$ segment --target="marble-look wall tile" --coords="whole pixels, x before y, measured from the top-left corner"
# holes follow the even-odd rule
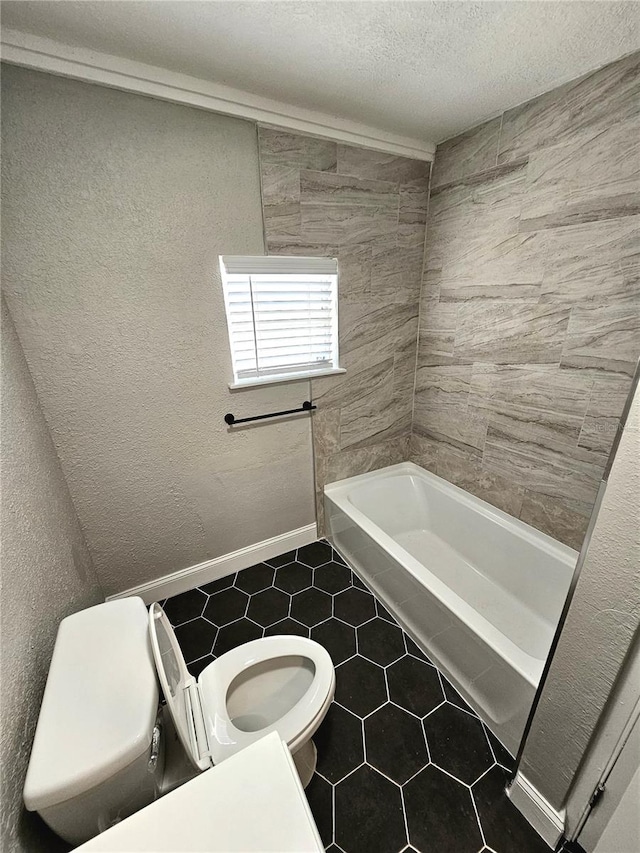
[[[407,340],[404,346],[399,347],[394,353],[393,372],[393,386],[395,399],[404,402],[413,409],[413,399],[416,375],[416,356],[417,328],[415,339]]]
[[[580,546],[605,463],[614,439],[640,350],[640,124],[640,53],[544,95],[438,147],[429,206],[420,315],[411,459],[575,548]]]
[[[519,228],[524,232],[551,227],[562,227],[583,222],[618,219],[640,213],[640,117],[615,123],[603,130],[592,129],[531,154],[527,168],[527,186],[523,201]]]
[[[497,164],[497,160],[501,123],[501,116],[474,128],[438,146],[433,172],[433,186],[435,187],[455,181],[464,175],[474,174],[493,167]]]
[[[522,487],[483,467],[481,453],[455,447],[442,442],[438,449],[435,473],[452,483],[516,517],[520,515],[524,491]]]
[[[369,444],[365,447],[343,450],[326,458],[326,465],[324,473],[325,482],[332,482],[343,479],[405,461],[407,457],[409,437],[408,435],[401,440],[393,440]]]
[[[361,205],[377,208],[387,208],[396,214],[399,207],[399,188],[397,183],[385,181],[368,180],[337,174],[304,170],[299,173],[300,199],[301,203],[316,204]]]
[[[295,241],[301,238],[301,208],[299,203],[293,202],[284,202],[276,204],[263,204],[263,217],[265,232],[271,241]]]
[[[464,446],[482,450],[485,440],[488,419],[486,413],[474,405],[474,401],[470,394],[473,368],[471,364],[443,364],[432,366],[425,366],[419,351],[416,378],[414,408],[414,431],[423,436],[433,438],[439,438],[455,446]]]
[[[492,473],[496,473],[515,483],[528,487],[532,491],[561,498],[577,500],[593,505],[607,458],[584,449],[582,458],[578,458],[580,448],[575,447],[573,453],[568,454],[568,444],[552,449],[536,442],[537,436],[531,436],[530,440],[510,429],[502,430],[498,425],[488,430],[483,455],[483,466]]]
[[[535,305],[496,301],[490,303],[469,301],[459,306],[454,352],[457,357],[473,361],[486,361],[496,363],[559,363],[563,350],[571,309],[562,305],[547,303]]]
[[[442,445],[439,441],[422,436],[413,431],[410,439],[409,446],[410,460],[428,470],[436,474],[438,448]]]
[[[403,349],[409,341],[417,341],[418,313],[419,307],[417,302],[407,304],[394,302],[386,304],[371,305],[360,302],[345,305],[342,311],[340,342],[341,351],[351,364],[369,364],[392,354],[399,349]]]
[[[340,407],[323,407],[313,412],[312,417],[312,428],[314,445],[322,456],[329,455],[338,451],[340,447]]]
[[[640,63],[640,53],[635,53],[504,113],[499,146],[498,163],[506,162],[561,141],[566,138],[572,138],[584,131],[596,131],[638,114],[638,86]]]
[[[556,539],[579,551],[581,547],[588,525],[592,507],[592,502],[583,503],[566,498],[558,498],[526,489],[524,489],[521,510],[519,515],[520,519]]]
[[[371,246],[371,297],[382,304],[397,303],[418,304],[420,299],[421,279],[424,253],[422,246],[415,248],[407,248],[399,246],[376,245]]]
[[[303,242],[300,238],[288,239],[287,238],[279,239],[265,234],[269,250],[268,254],[297,256],[304,257],[326,257],[333,258],[338,257],[340,250],[338,246],[325,243],[317,243]],[[263,224],[264,222],[264,204],[263,206]]]
[[[633,287],[632,282],[625,279],[624,269],[638,263],[640,256],[640,215],[619,219],[587,223],[547,230],[544,235],[545,249],[545,260],[543,280],[540,292],[540,300],[579,304],[589,301],[607,301],[625,298]]]
[[[302,239],[309,242],[331,242],[341,247],[348,245],[373,241],[395,246],[397,237],[398,217],[397,209],[394,210],[385,205],[375,206],[360,204],[332,204],[300,203],[301,235]]]
[[[295,167],[266,163],[262,167],[262,204],[271,206],[299,202],[300,198],[300,171]]]
[[[322,490],[325,483],[407,459],[411,427],[430,164],[425,162],[260,127],[259,138],[266,246],[268,253],[337,257],[339,270],[339,340],[341,365],[347,369],[345,374],[312,380],[312,398],[318,407],[313,416],[313,438],[319,527],[323,530]]]
[[[474,363],[471,382],[471,392],[476,399],[475,405],[496,413],[507,413],[511,410],[526,410],[533,421],[536,415],[544,418],[547,413],[565,415],[581,420],[585,416],[595,380],[591,372],[579,370],[559,370],[556,364],[526,364],[522,365]]]
[[[358,178],[397,182],[402,183],[421,181],[428,177],[431,163],[398,156],[391,154],[339,143],[337,147],[338,173],[342,175],[350,175]]]
[[[526,161],[498,176],[486,172],[487,181],[462,187],[455,185],[440,190],[432,203],[428,244],[428,269],[436,267],[440,270],[440,300],[445,301],[466,301],[470,299],[492,299],[534,302],[538,300],[544,267],[545,247],[540,235],[520,232],[520,216],[526,184]]]
[[[401,183],[399,190],[399,224],[404,225],[425,225],[427,220],[429,181],[426,177],[425,179],[408,183]],[[424,237],[424,227],[423,229],[423,239]]]
[[[618,418],[614,417],[609,418],[586,415],[582,424],[578,440],[578,445],[583,448],[607,454],[615,439],[617,433],[620,429],[620,422]]]
[[[640,298],[632,293],[628,299],[621,299],[611,302],[594,301],[574,306],[571,310],[571,314],[561,358],[561,367],[590,368],[633,375],[640,350]]]
[[[267,164],[278,164],[293,168],[335,172],[337,165],[337,143],[327,140],[259,126],[258,132],[261,169]]]

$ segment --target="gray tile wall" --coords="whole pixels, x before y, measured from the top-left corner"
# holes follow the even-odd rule
[[[514,109],[437,147],[432,183],[421,310],[411,459],[445,478],[574,547],[579,548],[640,350],[640,54],[636,54]]]
[[[339,262],[339,309],[340,357],[347,374],[312,380],[312,394],[318,408],[312,417],[319,524],[323,529],[322,492],[323,484],[408,459],[412,417],[418,321],[430,164],[278,130],[259,128],[259,140],[266,248],[268,253],[337,257]]]

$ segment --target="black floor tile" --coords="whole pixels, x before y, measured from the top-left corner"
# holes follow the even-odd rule
[[[369,592],[369,590],[365,583],[354,573],[352,573],[352,585],[355,587],[367,592]]]
[[[265,629],[264,636],[287,635],[294,635],[309,638],[309,628],[288,617],[278,622],[271,625]]]
[[[470,713],[473,713],[472,709],[449,682],[443,676],[441,680],[443,688],[447,701],[456,706]]]
[[[310,627],[318,624],[332,616],[332,599],[328,594],[314,587],[296,594],[292,598],[291,609],[290,614],[293,618]]]
[[[187,666],[189,673],[197,679],[203,670],[215,659],[213,655],[209,654],[201,658],[192,662]]]
[[[217,627],[205,619],[199,618],[175,628],[175,634],[185,660],[187,664],[211,653],[218,631]]]
[[[389,853],[406,848],[404,821],[398,819],[402,785],[411,846],[405,850],[424,853],[476,853],[483,847],[471,791],[486,829],[486,847],[501,853],[548,853],[548,849],[506,797],[504,787],[509,775],[497,765],[513,768],[513,759],[450,685],[441,679],[420,648],[399,627],[391,614],[349,570],[340,555],[325,542],[317,542],[167,600],[165,609],[174,627],[190,671],[196,678],[215,657],[253,639],[282,634],[310,637],[328,650],[336,667],[336,699],[314,737],[318,752],[317,774],[306,789],[326,850],[366,853],[377,850]],[[454,778],[475,782],[471,789]],[[335,839],[336,821],[342,841]]]
[[[358,644],[358,653],[372,661],[383,666],[387,666],[405,654],[405,649],[402,630],[396,625],[394,625],[378,617],[357,628]]]
[[[375,605],[377,613],[380,618],[384,619],[392,624],[397,624],[395,618],[391,614],[380,601],[376,599]]]
[[[487,735],[495,757],[497,762],[511,772],[515,767],[515,759],[503,745],[485,725],[485,732]]]
[[[163,608],[173,627],[201,616],[207,602],[207,595],[197,588],[168,599]]]
[[[578,842],[574,841],[565,841],[561,848],[561,853],[587,853],[584,849]]]
[[[296,562],[278,569],[276,573],[274,584],[277,588],[287,593],[291,594],[299,592],[311,586],[313,578],[313,570]]]
[[[236,587],[247,593],[252,594],[256,593],[272,585],[275,572],[274,568],[264,563],[261,563],[239,572],[235,584]]]
[[[333,837],[333,786],[315,773],[305,790],[306,796],[323,843],[326,847],[332,843]]]
[[[387,701],[387,692],[383,668],[357,655],[336,668],[336,685],[335,700],[342,705],[359,716],[364,717]]]
[[[504,788],[509,780],[509,774],[498,766],[495,766],[473,786],[472,790],[482,825],[487,845],[498,853],[511,853],[516,850],[520,853],[549,853],[549,848],[520,812],[509,800]]]
[[[470,785],[495,763],[481,721],[476,717],[471,715],[447,702],[428,715],[423,721],[432,762],[461,781]]]
[[[405,711],[391,704],[386,704],[364,720],[366,761],[394,781],[401,784],[405,782],[427,764],[429,760],[420,721]]]
[[[407,653],[421,660],[430,662],[429,658],[415,642],[412,638],[405,634],[405,642]]]
[[[391,665],[386,669],[389,688],[390,700],[420,717],[424,716],[433,710],[445,700],[436,669],[428,664],[408,655]]]
[[[331,594],[334,594],[351,587],[351,572],[347,567],[335,562],[331,562],[316,569],[314,575],[314,586],[315,586]]]
[[[428,766],[406,784],[403,789],[410,843],[418,850],[442,853],[476,853],[484,846],[469,789],[433,766]],[[522,853],[515,846],[509,853]]]
[[[338,551],[334,548],[333,549],[333,554],[332,559],[336,562],[340,563],[343,565],[347,565],[346,561]]]
[[[313,568],[323,565],[332,560],[333,556],[333,551],[331,547],[328,543],[322,541],[318,541],[298,549],[297,556],[297,560],[303,564]]]
[[[235,587],[232,587],[215,594],[210,597],[204,610],[203,616],[216,625],[221,627],[234,621],[245,615],[245,612],[249,602],[249,596]]]
[[[352,587],[336,595],[334,601],[334,615],[344,621],[354,626],[360,626],[376,616],[374,599],[372,595],[356,588]]]
[[[244,643],[260,638],[263,633],[262,629],[258,625],[246,618],[242,618],[236,622],[223,627],[219,630],[213,650],[213,654],[218,657]]]
[[[277,589],[271,587],[255,594],[251,596],[247,612],[247,617],[258,624],[266,627],[285,618],[288,614],[291,599],[289,595]]]
[[[200,587],[202,591],[208,594],[212,594],[232,586],[235,581],[237,574],[235,573],[221,578],[206,584]]]
[[[317,748],[318,757],[317,770],[324,778],[333,783],[337,782],[364,762],[362,723],[359,718],[334,703],[330,707],[326,716],[313,738]]]
[[[285,565],[295,562],[296,558],[296,551],[294,550],[264,561],[266,563],[274,568],[278,568]]]
[[[356,652],[356,637],[354,628],[334,618],[330,619],[311,629],[311,639],[321,644],[329,653],[335,666],[351,658]]]
[[[335,791],[335,836],[337,845],[347,853],[389,853],[402,850],[407,842],[400,788],[384,777],[368,765],[364,765],[337,785]]]

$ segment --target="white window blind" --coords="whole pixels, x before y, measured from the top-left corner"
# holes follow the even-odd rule
[[[318,373],[334,372],[338,368],[337,281],[337,260],[324,258],[223,256],[220,260],[235,384],[250,384]]]

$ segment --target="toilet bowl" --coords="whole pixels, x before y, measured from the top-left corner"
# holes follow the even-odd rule
[[[315,750],[311,738],[327,712],[335,691],[335,673],[330,655],[321,645],[308,639],[292,635],[268,637],[248,642],[220,656],[204,669],[197,680],[189,673],[174,632],[160,604],[153,604],[149,610],[150,636],[158,675],[179,739],[194,767],[201,770],[219,762],[275,730],[291,751],[303,784],[308,784],[315,769]]]
[[[221,762],[273,731],[289,748],[303,785],[309,782],[315,768],[316,751],[311,739],[327,711],[335,691],[335,672],[329,653],[316,642],[295,636],[276,636],[252,641],[227,652],[208,665],[196,680],[189,672],[173,629],[158,603],[147,610],[142,598],[132,597],[101,604],[67,617],[60,624],[39,717],[24,789],[24,801],[28,810],[37,811],[53,831],[72,844],[80,844],[145,806],[181,782]],[[167,705],[159,704],[158,680]]]

